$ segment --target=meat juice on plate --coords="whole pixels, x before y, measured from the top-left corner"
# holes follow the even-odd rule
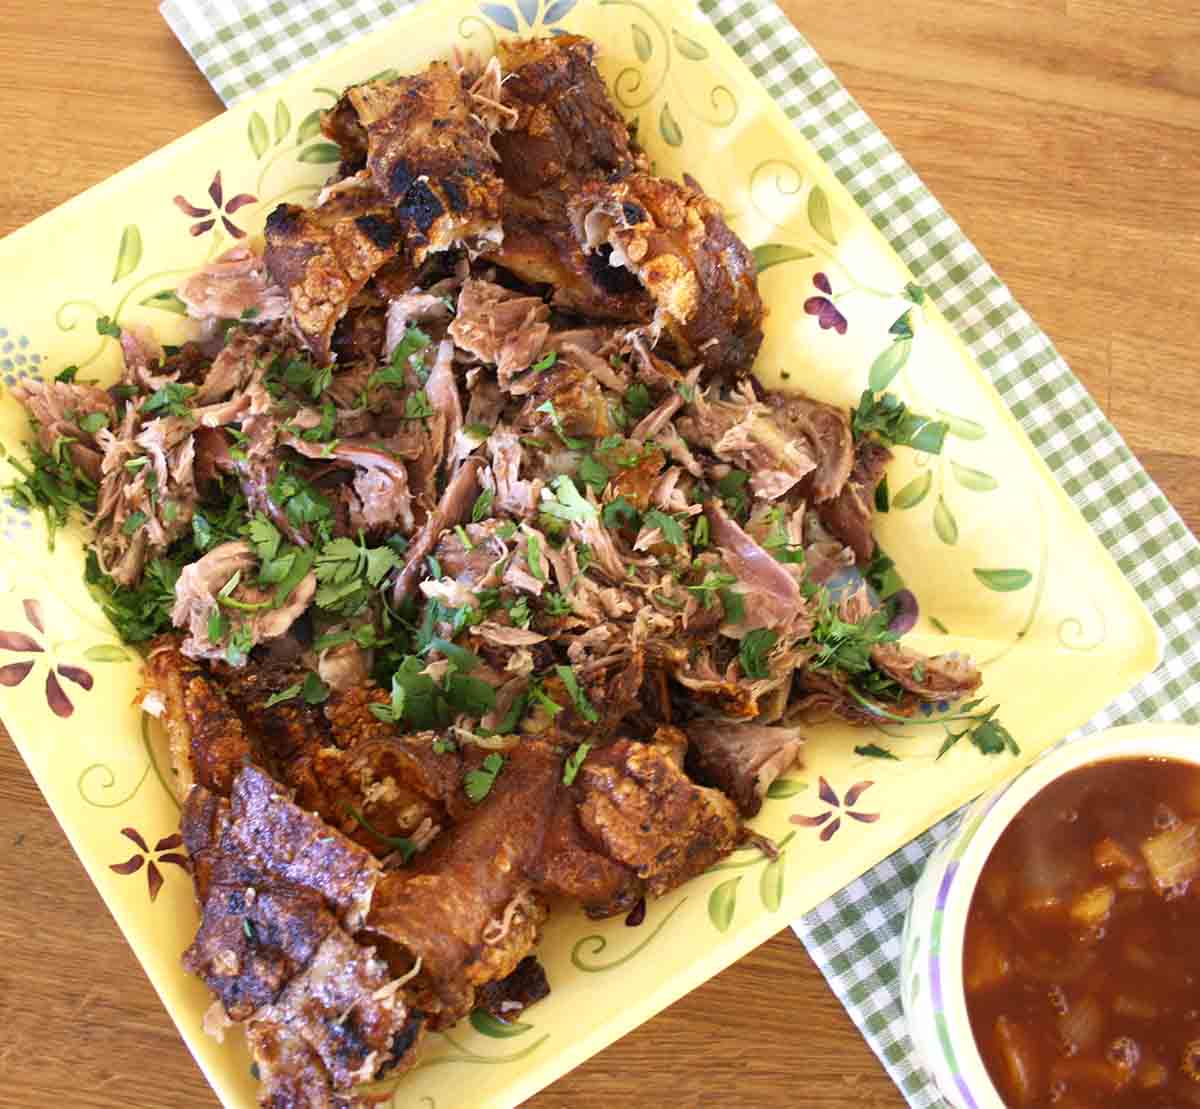
[[[968,915],[963,968],[967,1007],[975,1041],[998,1092],[1011,1107],[1157,1109],[1200,1103],[1200,766],[1150,758],[1109,761],[1082,767],[1051,783],[1027,804],[999,839],[982,872]]]

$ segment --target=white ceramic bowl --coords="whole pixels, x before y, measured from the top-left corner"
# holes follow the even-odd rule
[[[1200,729],[1171,724],[1144,724],[1112,729],[1048,751],[1011,780],[967,807],[958,826],[930,857],[915,888],[904,931],[901,976],[901,995],[909,1033],[921,1064],[948,1103],[957,1109],[1005,1109],[1004,1102],[989,1078],[971,1032],[964,993],[962,973],[964,934],[968,911],[980,872],[1001,834],[1030,799],[1049,783],[1081,766],[1117,758],[1160,757],[1200,765]]]

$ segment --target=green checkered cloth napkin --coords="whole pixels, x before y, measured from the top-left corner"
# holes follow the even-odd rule
[[[1149,607],[1165,637],[1165,660],[1152,675],[1101,712],[1077,734],[1144,719],[1200,721],[1200,547],[1042,332],[884,136],[778,8],[765,0],[697,0],[700,8],[824,158],[890,242],[965,341],[1053,472]],[[899,1003],[900,934],[912,887],[930,851],[953,826],[953,816],[907,845],[794,924],[794,929],[911,1105],[926,1109],[943,1103],[914,1062]],[[411,6],[418,0],[311,0],[302,4],[273,0],[166,0],[160,10],[222,99],[231,104]]]

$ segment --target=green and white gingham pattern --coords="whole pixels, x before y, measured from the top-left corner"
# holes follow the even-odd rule
[[[1200,721],[1200,547],[1053,347],[918,178],[778,8],[766,0],[697,0],[701,9],[810,141],[889,240],[970,348],[1048,465],[1148,605],[1164,635],[1165,655],[1157,671],[1089,722],[1078,734],[1144,719]],[[953,816],[913,841],[795,924],[795,930],[910,1103],[922,1109],[942,1104],[935,1090],[915,1067],[899,1004],[900,935],[911,890],[930,851],[950,829]],[[301,5],[277,0],[167,0],[160,9],[224,101],[231,103],[408,7],[416,0],[312,0]]]

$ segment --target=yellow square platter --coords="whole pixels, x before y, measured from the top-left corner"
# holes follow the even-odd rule
[[[964,743],[936,761],[946,730],[940,725],[865,730],[832,724],[812,728],[803,766],[776,783],[755,827],[781,844],[777,862],[747,850],[648,909],[642,922],[589,921],[573,906],[556,904],[541,951],[553,993],[510,1027],[480,1019],[430,1040],[423,1062],[401,1084],[393,1104],[437,1108],[515,1105],[745,953],[937,820],[1082,723],[1153,669],[1161,651],[1156,627],[1133,590],[1053,478],[986,377],[863,211],[708,22],[686,0],[562,0],[539,4],[437,0],[277,85],[0,242],[0,371],[7,386],[77,363],[83,376],[112,381],[121,362],[116,342],[96,332],[97,318],[150,326],[168,343],[191,334],[173,289],[186,274],[236,241],[253,241],[276,203],[311,200],[338,158],[319,133],[318,114],[348,84],[387,70],[413,71],[457,48],[489,54],[498,35],[573,31],[596,38],[604,77],[662,175],[690,173],[725,206],[734,229],[756,251],[769,318],[758,373],[769,384],[796,386],[834,403],[853,404],[869,382],[948,422],[950,434],[940,456],[901,451],[890,469],[891,510],[878,518],[878,537],[921,605],[911,644],[927,652],[967,651],[983,666],[985,695],[1022,746],[1021,758],[984,757]],[[218,1044],[200,1029],[209,996],[178,962],[198,923],[162,741],[134,708],[140,661],[118,639],[82,583],[82,534],[68,531],[49,552],[43,521],[0,502],[0,714],[57,817],[224,1105],[253,1106],[256,1088],[239,1035]],[[0,400],[0,445],[18,455],[27,435],[25,417],[6,389]],[[854,753],[867,743],[889,748],[897,762]]]

